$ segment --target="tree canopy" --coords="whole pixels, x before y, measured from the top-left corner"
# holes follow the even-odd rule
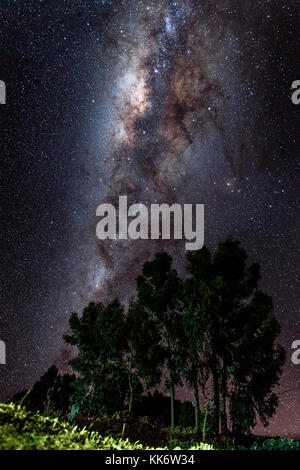
[[[162,377],[170,395],[170,425],[174,428],[176,405],[176,386],[183,384],[193,390],[196,432],[200,429],[200,417],[206,421],[208,411],[215,434],[248,433],[256,424],[258,418],[266,426],[278,407],[276,392],[285,358],[284,349],[276,343],[280,330],[280,326],[274,314],[274,307],[271,297],[259,290],[260,268],[258,263],[247,263],[247,254],[238,240],[228,237],[213,254],[207,247],[187,254],[185,276],[181,280],[173,266],[171,256],[164,252],[155,254],[153,258],[145,263],[137,280],[137,294],[125,307],[115,298],[106,305],[91,302],[83,311],[82,315],[72,314],[69,321],[71,334],[64,337],[67,343],[77,348],[77,354],[70,363],[77,376],[73,383],[72,402],[77,404],[81,412],[90,416],[100,416],[127,408],[131,412],[142,403],[141,396],[153,388],[160,389]],[[39,394],[41,402],[47,396],[50,382],[57,381],[57,371],[50,369],[41,381],[36,384],[32,391],[32,397]],[[59,390],[51,395],[58,402]]]

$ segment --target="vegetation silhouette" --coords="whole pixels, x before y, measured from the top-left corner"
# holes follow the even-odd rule
[[[72,406],[72,417],[77,412],[82,416],[98,418],[112,415],[123,410],[136,417],[146,416],[158,426],[192,426],[190,414],[194,414],[193,425],[196,433],[201,432],[205,441],[207,430],[210,436],[249,435],[259,419],[266,427],[278,407],[278,398],[274,390],[279,382],[285,358],[285,351],[276,341],[280,332],[280,326],[275,316],[271,297],[259,290],[260,268],[257,263],[247,264],[247,254],[238,240],[230,237],[219,244],[214,254],[206,247],[186,254],[186,276],[182,280],[172,266],[172,257],[164,252],[156,253],[152,260],[145,262],[137,281],[136,295],[126,309],[116,298],[106,305],[90,302],[81,315],[72,313],[69,321],[71,334],[64,336],[65,342],[77,348],[77,355],[69,362],[76,375],[60,376],[55,367],[50,368],[25,397],[21,394],[14,396],[14,402],[23,397],[24,405],[33,410],[56,410],[68,415]],[[194,402],[181,404],[175,397],[176,386],[183,384],[193,391]],[[171,398],[162,395],[162,378]],[[201,410],[200,403],[206,403]]]

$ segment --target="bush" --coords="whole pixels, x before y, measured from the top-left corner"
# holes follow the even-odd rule
[[[300,441],[295,441],[297,440],[290,439],[283,437],[278,437],[280,438],[273,439],[257,438],[250,448],[252,450],[300,450]]]

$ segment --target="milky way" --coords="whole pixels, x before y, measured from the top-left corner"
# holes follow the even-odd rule
[[[260,261],[263,275],[261,287],[274,298],[275,312],[282,325],[281,342],[287,350],[287,361],[280,389],[280,407],[267,432],[300,436],[300,368],[290,362],[291,343],[300,336],[297,284],[299,272],[296,256],[297,224],[297,157],[299,153],[299,110],[291,101],[291,83],[298,78],[296,50],[299,45],[299,0],[249,1],[127,1],[72,1],[48,3],[28,1],[25,6],[7,1],[1,12],[3,35],[1,42],[2,65],[0,78],[7,83],[8,102],[2,107],[3,180],[5,187],[5,231],[2,279],[3,294],[0,337],[7,342],[8,364],[0,370],[3,397],[30,386],[54,361],[64,371],[71,353],[63,343],[62,336],[67,330],[70,311],[80,311],[90,299],[106,301],[117,295],[125,302],[134,294],[135,279],[144,261],[156,251],[166,249],[173,255],[176,267],[182,273],[185,242],[160,240],[133,241],[113,240],[99,241],[96,237],[96,207],[103,202],[117,203],[120,195],[127,195],[129,203],[196,203],[205,205],[205,243],[212,249],[230,233],[239,238],[249,254],[249,261]],[[187,392],[181,389],[178,396],[185,397]]]

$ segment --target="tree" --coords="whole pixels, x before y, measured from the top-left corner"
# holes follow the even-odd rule
[[[210,268],[210,254],[208,249],[204,247],[203,249],[193,253],[189,252],[187,256],[188,264],[187,269],[189,276],[185,281],[183,291],[184,307],[182,345],[182,352],[184,356],[183,367],[182,371],[188,385],[193,388],[194,396],[195,424],[195,431],[197,432],[199,428],[199,384],[204,389],[208,378],[209,372],[208,364],[209,360],[209,354],[211,319],[212,291],[208,283],[208,268]]]
[[[33,386],[31,390],[25,395],[23,402],[25,406],[34,411],[43,411],[46,403],[50,398],[51,393],[59,376],[58,373],[58,369],[53,364]]]
[[[148,389],[155,386],[159,383],[161,376],[161,366],[163,359],[162,350],[159,344],[160,340],[154,319],[149,316],[145,308],[135,299],[131,299],[126,318],[126,351],[124,357],[124,363],[128,379],[129,393],[128,408],[130,413],[132,411],[134,392],[141,392],[141,382],[142,380]]]
[[[53,406],[55,410],[59,410],[65,414],[69,412],[71,407],[71,397],[75,383],[76,379],[76,375],[63,374],[65,375],[58,375],[57,379],[52,390],[49,395],[49,399]]]
[[[75,387],[74,400],[80,403],[81,410],[91,415],[96,414],[112,413],[123,408],[127,401],[129,413],[132,411],[135,394],[140,394],[143,390],[143,383],[150,387],[157,385],[160,379],[161,348],[159,346],[159,338],[154,320],[150,318],[143,306],[131,299],[127,315],[117,299],[105,307],[101,304],[90,303],[84,310],[81,319],[74,313],[69,320],[73,335],[64,337],[68,343],[78,347],[79,355],[69,363],[79,373],[79,377],[76,381]]]
[[[220,243],[213,258],[205,248],[202,254],[196,252],[189,255],[189,271],[203,289],[196,294],[200,308],[203,323],[200,329],[205,335],[209,367],[213,381],[216,432],[226,434],[228,430],[228,407],[234,431],[248,431],[256,422],[256,412],[265,424],[275,411],[277,400],[272,390],[278,382],[281,373],[284,356],[283,349],[275,344],[280,328],[274,316],[271,299],[258,291],[258,283],[260,279],[260,270],[257,262],[247,266],[247,254],[238,241],[229,236],[224,243]],[[193,345],[197,344],[194,338]]]
[[[74,400],[80,404],[80,410],[90,415],[101,415],[107,413],[111,413],[123,408],[126,393],[127,379],[123,364],[123,357],[126,345],[124,309],[116,299],[106,306],[92,302],[84,309],[81,319],[75,312],[71,315],[69,323],[73,334],[64,336],[66,342],[78,348],[78,356],[70,361],[72,368],[80,374],[75,384]]]
[[[52,365],[46,372],[33,386],[32,389],[16,394],[9,400],[18,403],[22,402],[28,409],[35,411],[45,412],[46,407],[50,404],[50,408],[56,412],[60,412],[66,414],[70,409],[71,404],[70,401],[70,396],[72,392],[72,386],[76,379],[75,375],[64,374],[66,375],[60,375],[56,366]]]
[[[232,374],[233,360],[233,354],[236,353],[237,345],[244,334],[241,317],[242,317],[244,305],[252,296],[260,278],[259,265],[255,263],[248,267],[246,263],[247,255],[244,249],[240,247],[240,242],[229,236],[224,243],[220,243],[216,252],[213,258],[213,275],[214,289],[219,302],[214,317],[213,352],[216,361],[215,388],[219,388],[219,415],[221,427],[221,433],[226,434],[228,430],[227,409],[228,385],[229,380]]]
[[[144,263],[141,274],[137,280],[137,298],[130,302],[127,315],[117,299],[107,305],[91,303],[84,310],[81,319],[74,313],[70,319],[71,335],[65,336],[65,340],[78,348],[78,356],[70,363],[79,376],[76,380],[74,397],[83,412],[92,415],[111,413],[124,407],[126,402],[131,412],[136,395],[141,393],[142,386],[153,387],[157,385],[163,370],[167,371],[167,386],[170,390],[171,404],[171,429],[175,423],[175,387],[184,376],[188,385],[193,388],[195,404],[195,429],[199,429],[199,386],[204,391],[209,377],[212,382],[214,403],[213,416],[209,415],[209,427],[214,426],[216,434],[228,432],[230,422],[234,433],[247,433],[255,424],[258,416],[266,426],[279,403],[274,390],[279,381],[285,357],[283,349],[275,343],[281,330],[273,311],[272,298],[258,290],[260,271],[258,263],[247,265],[247,254],[238,241],[229,236],[224,243],[220,243],[213,257],[206,247],[187,255],[187,279],[182,282],[172,267],[172,257],[166,253],[156,253],[152,261]],[[57,380],[51,371],[36,388],[42,398],[48,395],[49,383]]]
[[[241,320],[243,324],[241,330],[243,330],[243,336],[235,346],[232,390],[230,394],[230,416],[235,434],[247,433],[257,424],[257,415],[266,427],[278,406],[278,398],[274,392],[274,387],[278,384],[285,358],[284,348],[274,343],[280,332],[280,327],[273,313],[273,303],[271,297],[257,290],[253,296],[249,304],[245,305]]]
[[[150,316],[155,322],[158,334],[160,338],[160,345],[164,358],[164,364],[168,372],[168,376],[167,385],[170,390],[171,404],[171,428],[174,428],[175,385],[180,383],[179,364],[181,356],[180,357],[179,337],[181,329],[181,322],[182,316],[180,312],[181,306],[180,296],[181,290],[180,281],[175,270],[172,267],[172,260],[171,256],[164,252],[155,254],[154,260],[144,263],[142,270],[142,275],[138,277],[137,281],[138,299]]]

